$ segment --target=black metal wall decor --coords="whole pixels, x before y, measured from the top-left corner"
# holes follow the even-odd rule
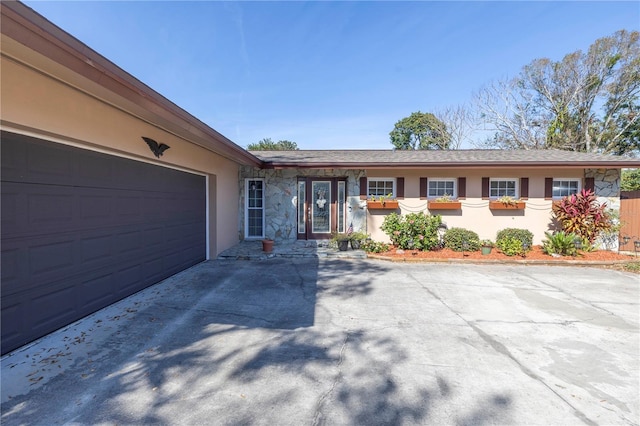
[[[158,158],[163,155],[164,151],[165,151],[170,148],[169,146],[163,143],[157,144],[159,143],[150,138],[142,136],[142,138],[147,144],[155,156]]]

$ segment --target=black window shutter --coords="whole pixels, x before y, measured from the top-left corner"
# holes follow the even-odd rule
[[[367,177],[365,176],[364,176],[360,178],[360,199],[367,199],[368,185]]]
[[[553,178],[549,177],[545,178],[545,199],[552,199],[553,197]]]
[[[591,177],[587,177],[586,179],[585,177],[585,188],[586,190],[590,190],[595,192],[595,178]]]
[[[490,178],[488,177],[483,177],[482,180],[482,199],[489,199],[489,192],[490,194],[489,188],[489,184]]]
[[[420,180],[420,199],[423,200],[427,199],[427,178],[425,177],[421,177]]]
[[[404,177],[397,177],[396,180],[396,198],[399,199],[404,199]]]
[[[458,180],[458,186],[457,191],[458,195],[457,199],[466,199],[466,177],[459,177]]]
[[[523,177],[524,178],[520,178],[520,198],[523,199],[528,199],[529,197],[529,178]]]

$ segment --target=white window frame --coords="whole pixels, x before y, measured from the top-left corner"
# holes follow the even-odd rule
[[[370,197],[374,194],[370,191],[370,183],[373,182],[392,182],[392,190],[391,197],[394,198],[396,197],[396,193],[397,183],[396,178],[384,177],[371,177],[367,178],[367,196]],[[378,197],[381,195],[377,194],[374,196]],[[384,196],[388,196],[388,193],[385,193]]]
[[[493,182],[505,182],[514,181],[514,195],[511,196],[515,199],[519,198],[519,178],[512,178],[508,177],[502,178],[490,178],[489,185],[489,199],[498,199],[506,195],[492,195],[491,191],[491,187]]]
[[[265,227],[266,229],[265,212],[266,208],[265,203],[265,191],[266,193],[265,178],[245,178],[245,195],[244,199],[245,209],[245,221],[245,227],[244,229],[245,239],[261,239],[265,238]],[[249,207],[249,183],[254,181],[258,181],[262,182],[262,208],[261,206],[262,214],[262,234],[259,236],[253,235],[249,235],[249,209],[253,209],[257,210],[259,208]]]
[[[560,182],[564,181],[569,182],[577,182],[577,189],[576,193],[580,193],[582,189],[582,179],[580,178],[570,178],[558,177],[554,177],[553,179],[552,190],[552,198],[556,200],[558,200],[564,198],[564,196],[557,196],[553,194],[555,191],[556,182]],[[571,195],[573,194],[568,194]]]
[[[427,193],[426,195],[428,199],[434,199],[442,197],[444,195],[430,195],[430,186],[432,182],[453,182],[453,193],[447,195],[450,195],[452,199],[457,199],[458,194],[457,193],[457,178],[427,178]]]

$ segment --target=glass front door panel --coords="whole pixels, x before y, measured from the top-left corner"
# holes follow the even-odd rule
[[[306,231],[306,182],[300,180],[298,183],[297,199],[298,233],[304,234]]]
[[[331,216],[330,212],[331,200],[331,181],[314,181],[312,184],[312,193],[313,201],[311,205],[312,212],[311,219],[313,233],[323,233],[330,234],[331,230]]]
[[[337,212],[337,229],[339,233],[345,232],[345,208],[346,186],[346,182],[342,181],[338,181],[338,189]]]

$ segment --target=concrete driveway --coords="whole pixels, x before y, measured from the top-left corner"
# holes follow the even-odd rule
[[[593,268],[386,263],[377,261],[322,259],[274,259],[263,261],[211,261],[197,266],[2,358],[2,424],[197,424],[242,425],[557,424],[639,424],[639,321],[640,281],[638,275]]]

